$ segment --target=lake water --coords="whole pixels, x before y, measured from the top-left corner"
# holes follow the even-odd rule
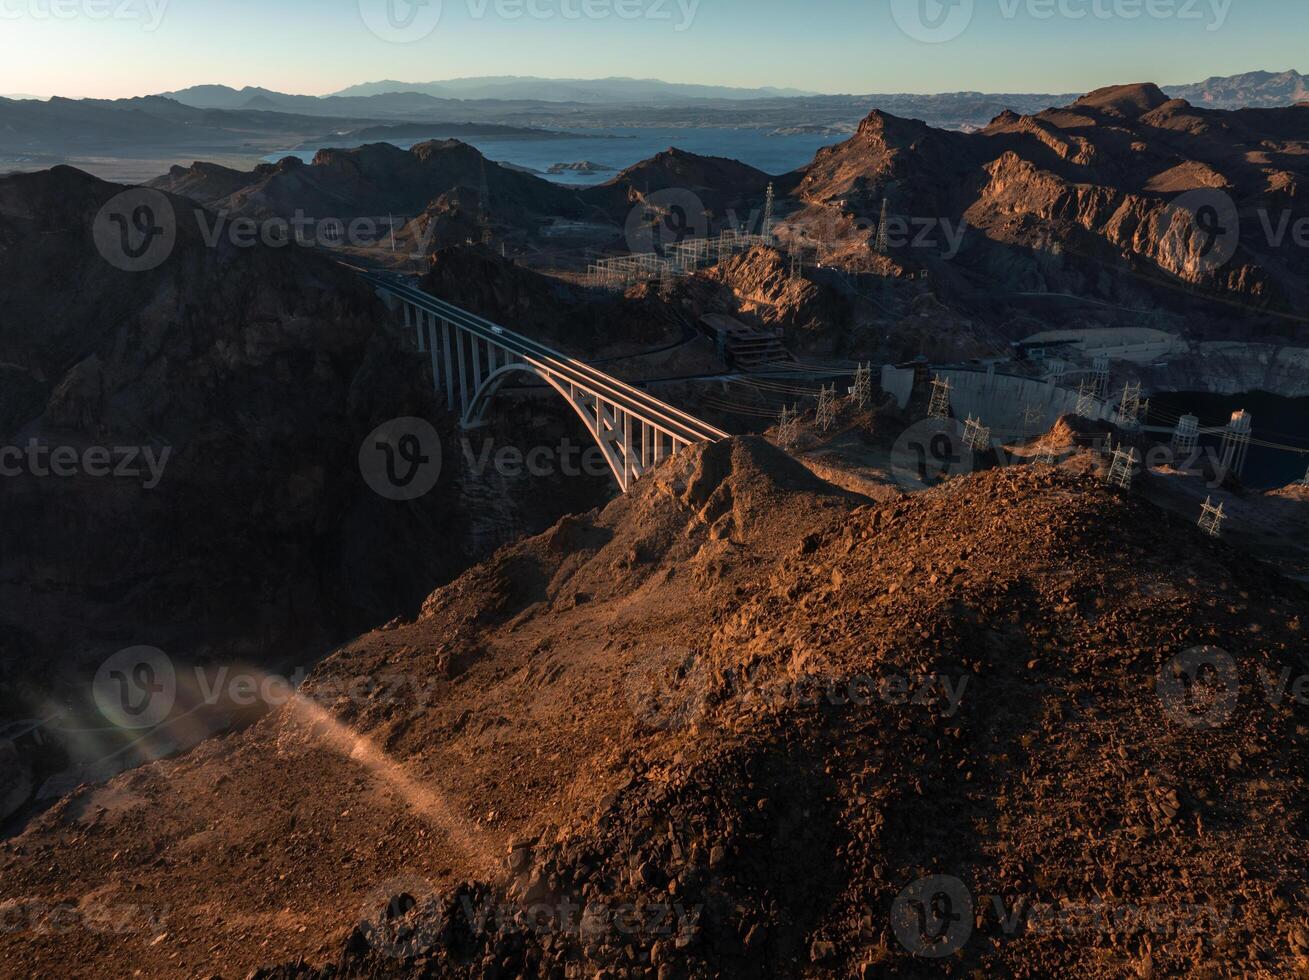
[[[1225,426],[1234,412],[1243,409],[1252,414],[1254,438],[1259,441],[1309,450],[1309,398],[1287,398],[1263,392],[1254,392],[1231,396],[1189,392],[1151,394],[1151,419],[1172,419],[1184,414],[1197,415],[1202,427]],[[1309,462],[1309,452],[1295,452],[1252,444],[1242,481],[1249,488],[1263,490],[1284,486],[1303,477]],[[1221,435],[1202,436],[1201,445],[1220,446]]]
[[[820,148],[845,139],[839,135],[773,135],[767,130],[699,128],[693,129],[625,128],[610,130],[578,130],[576,136],[550,139],[502,139],[473,137],[465,140],[490,159],[540,171],[542,176],[560,183],[579,185],[600,184],[614,177],[617,171],[647,159],[672,146],[695,154],[735,159],[773,175],[781,175],[810,163]],[[614,168],[610,171],[596,174],[566,173],[554,176],[545,173],[553,164],[588,161]],[[299,150],[269,155],[265,160],[272,162],[292,154],[309,162],[316,150]],[[423,140],[397,141],[396,145],[406,149]],[[328,145],[354,147],[358,142]]]

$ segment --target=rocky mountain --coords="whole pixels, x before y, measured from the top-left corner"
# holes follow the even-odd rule
[[[834,227],[839,219],[862,218],[862,233],[869,242],[876,233],[882,199],[909,230],[919,223],[938,229],[930,248],[917,247],[902,233],[897,255],[927,262],[941,252],[940,223],[967,228],[959,253],[939,270],[986,277],[992,289],[1072,293],[1119,301],[1155,295],[1163,307],[1178,290],[1224,296],[1251,310],[1291,311],[1305,299],[1306,255],[1290,234],[1309,214],[1297,187],[1308,176],[1305,135],[1309,106],[1232,112],[1197,108],[1145,83],[1097,90],[1065,107],[1025,116],[1006,111],[976,134],[950,133],[877,112],[868,117],[849,141],[823,150],[801,174],[794,193],[804,207],[797,220]]]
[[[318,222],[395,217],[398,240],[424,255],[440,245],[482,240],[482,234],[533,236],[554,219],[587,221],[592,237],[622,238],[633,213],[648,203],[652,216],[666,214],[687,234],[713,232],[730,225],[733,212],[738,223],[760,222],[769,175],[733,160],[701,156],[672,148],[622,171],[603,184],[574,189],[488,160],[474,148],[457,140],[424,142],[404,151],[388,143],[319,151],[308,165],[295,156],[245,172],[206,163],[174,168],[149,186],[188,197],[216,211],[235,217],[291,219],[298,214]],[[648,246],[638,233],[629,245],[638,249]]]
[[[0,904],[31,927],[0,935],[0,953],[20,971],[131,966],[148,974],[248,975],[264,978],[481,977],[493,975],[858,977],[939,975],[940,956],[962,974],[1100,978],[1232,971],[1290,975],[1306,966],[1304,764],[1309,734],[1297,710],[1259,697],[1261,678],[1304,673],[1304,590],[1139,498],[1110,491],[1083,466],[1006,468],[953,480],[933,492],[875,503],[826,483],[761,439],[742,439],[689,449],[610,504],[511,547],[430,596],[416,616],[350,642],[315,671],[298,696],[247,732],[74,794],[0,849]],[[1241,697],[1198,675],[1188,694],[1175,670],[1187,650],[1218,650],[1239,678]],[[88,929],[78,944],[41,925],[59,910],[89,920],[118,911],[118,930]],[[347,695],[358,677],[409,677],[382,696]]]
[[[208,238],[190,199],[137,189],[122,212],[125,222],[155,222],[163,247],[154,266],[130,272],[107,208],[124,189],[69,168],[0,179],[0,432],[5,472],[0,488],[0,732],[25,719],[45,719],[44,739],[26,743],[25,778],[35,789],[64,772],[71,786],[192,744],[233,719],[222,712],[199,713],[163,739],[118,742],[116,735],[80,736],[99,716],[86,693],[99,665],[121,648],[156,646],[181,665],[241,662],[263,670],[311,664],[337,639],[415,608],[431,588],[521,532],[541,530],[565,511],[591,506],[613,492],[607,480],[533,479],[530,499],[493,473],[473,482],[498,488],[470,517],[456,425],[434,401],[423,357],[412,354],[381,303],[345,269],[308,249]],[[411,502],[393,502],[367,483],[358,460],[370,432],[395,418],[428,418],[451,450],[433,492]],[[549,413],[528,413],[540,433],[573,431]]]
[[[719,223],[726,218],[729,210],[735,210],[743,223],[754,208],[758,220],[763,197],[772,178],[759,170],[731,159],[702,156],[671,147],[653,157],[630,166],[603,184],[587,188],[579,192],[583,199],[606,212],[620,225],[625,224],[634,207],[644,201],[653,201],[657,207],[671,206],[682,208],[698,203]],[[679,214],[678,219],[689,230],[702,235],[711,230],[702,214]]]
[[[298,212],[320,221],[331,219],[347,222],[359,217],[419,215],[440,196],[459,192],[460,198],[474,212],[485,210],[495,219],[516,225],[541,216],[582,217],[591,211],[572,190],[529,174],[499,166],[465,143],[455,140],[423,142],[406,151],[388,143],[374,143],[351,149],[321,149],[308,164],[295,156],[242,173],[198,162],[190,168],[174,167],[169,174],[152,182],[151,186],[190,197],[218,211],[258,219],[273,217],[290,218]],[[487,201],[479,199],[485,190]]]
[[[1207,108],[1226,109],[1285,107],[1309,100],[1309,78],[1294,70],[1283,72],[1256,71],[1227,77],[1212,77],[1200,83],[1168,87],[1167,91],[1170,95]]]

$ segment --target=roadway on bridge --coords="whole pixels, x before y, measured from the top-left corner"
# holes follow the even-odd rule
[[[685,442],[692,443],[728,438],[729,434],[577,359],[439,299],[415,287],[371,274],[364,274],[373,284],[408,303],[523,358],[526,362],[580,388],[596,392],[606,401],[619,406]]]

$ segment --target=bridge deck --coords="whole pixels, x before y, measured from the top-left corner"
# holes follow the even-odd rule
[[[689,443],[720,440],[729,437],[727,433],[635,387],[594,368],[584,362],[439,299],[415,287],[368,275],[369,280],[380,289],[430,314],[453,324],[520,357],[539,369],[546,370],[561,380],[601,395],[605,400],[663,429],[668,435]]]

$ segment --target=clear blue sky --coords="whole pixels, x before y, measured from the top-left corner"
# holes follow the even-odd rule
[[[413,23],[423,36],[410,44],[387,41],[368,28],[360,8],[382,26],[405,23],[406,0],[0,0],[0,92],[115,97],[173,89],[199,83],[252,84],[284,91],[322,94],[362,81],[390,78],[412,81],[494,74],[594,77],[621,75],[739,86],[779,85],[825,92],[933,92],[953,90],[1075,92],[1110,83],[1149,80],[1174,84],[1255,69],[1308,69],[1309,4],[1301,0],[952,0],[953,9],[933,0],[441,0],[441,17],[429,34],[424,21],[434,8],[420,8]],[[936,23],[954,38],[934,44],[915,39]],[[97,16],[125,5],[133,19]]]

